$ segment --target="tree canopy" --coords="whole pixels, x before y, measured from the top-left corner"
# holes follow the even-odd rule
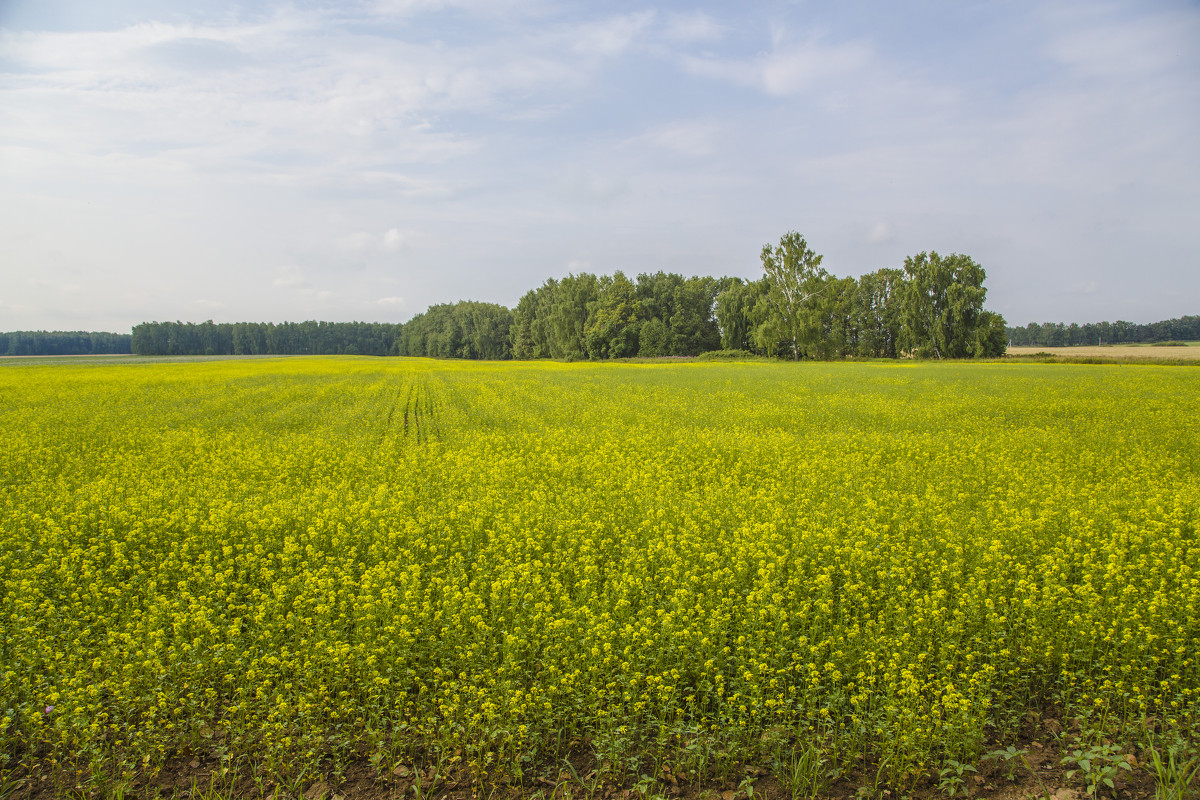
[[[1032,322],[1025,326],[1005,328],[1005,338],[1014,346],[1067,346],[1200,340],[1200,316],[1192,315],[1146,324],[1139,324],[1121,320],[1080,324],[1072,323]]]
[[[0,356],[62,355],[131,354],[131,334],[79,331],[44,331],[16,331],[0,333]]]
[[[816,254],[799,233],[793,231],[785,234],[777,246],[765,245],[760,256],[767,281],[767,299],[770,309],[768,338],[782,343],[793,360],[816,353],[822,338],[821,322],[822,296],[829,288],[828,273],[820,266],[824,256]]]
[[[901,303],[902,313],[901,339],[906,349],[919,357],[952,358],[1001,355],[1005,351],[1002,334],[997,353],[988,334],[992,326],[994,316],[983,311],[986,290],[983,286],[986,271],[968,256],[957,254],[944,257],[933,251],[906,258],[904,266],[906,282]]]
[[[526,292],[512,310],[499,304],[469,301],[434,305],[402,324],[350,322],[219,323],[149,322],[135,326],[128,341],[132,352],[145,355],[232,354],[354,354],[479,359],[591,359],[692,356],[721,349],[794,359],[871,358],[965,358],[1002,356],[1009,338],[1037,339],[1042,328],[1006,329],[1003,317],[985,309],[984,269],[967,255],[924,252],[906,258],[902,267],[885,267],[855,278],[832,275],[801,233],[789,230],[776,245],[765,244],[760,254],[763,276],[759,279],[681,275],[661,271],[629,277],[621,270],[609,275],[582,273],[553,278]],[[104,334],[17,334],[0,334],[0,352],[27,352],[31,336],[60,337],[51,346],[66,347],[68,338]],[[1117,323],[1096,335],[1110,334],[1109,341],[1120,341],[1129,323]],[[117,342],[94,339],[88,344],[73,343],[72,347],[122,346]]]

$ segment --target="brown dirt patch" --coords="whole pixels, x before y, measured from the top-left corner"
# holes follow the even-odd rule
[[[710,782],[699,785],[664,778],[643,795],[629,781],[593,780],[594,774],[579,772],[579,782],[564,769],[555,777],[528,778],[525,785],[472,785],[454,774],[443,777],[404,764],[382,775],[366,761],[352,763],[337,775],[317,775],[288,784],[243,775],[221,778],[218,764],[187,758],[173,760],[156,774],[141,776],[123,789],[90,790],[61,774],[28,779],[9,796],[9,800],[50,800],[54,798],[174,798],[190,800],[224,800],[231,798],[286,800],[417,800],[416,779],[421,777],[421,797],[436,800],[645,800],[655,796],[693,800],[793,800],[790,790],[765,766],[743,766],[741,781]],[[1022,765],[1013,770],[1015,779],[1009,782],[1004,765],[988,761],[977,765],[979,773],[969,774],[956,796],[1002,800],[1084,800],[1086,788],[1080,780],[1068,780],[1057,745],[1035,740],[1020,745],[1032,770]],[[1117,776],[1115,791],[1100,791],[1100,798],[1145,799],[1154,798],[1154,777],[1143,765]],[[935,775],[928,775],[905,793],[881,787],[876,797],[882,800],[932,800],[946,796]],[[848,800],[862,796],[860,787],[871,786],[874,776],[861,772],[844,775],[820,796],[829,800]],[[1132,753],[1135,764],[1145,765],[1141,752]]]

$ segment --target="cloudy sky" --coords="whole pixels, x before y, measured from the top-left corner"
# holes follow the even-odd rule
[[[0,329],[125,330],[145,320],[404,320],[431,304],[473,298],[512,306],[526,290],[573,271],[758,276],[761,246],[798,229],[836,275],[860,275],[924,250],[968,253],[987,269],[988,305],[1015,324],[1037,321],[1155,320],[1200,312],[1200,6],[1193,2],[660,2],[524,0],[248,0],[202,4],[164,0],[0,0]]]

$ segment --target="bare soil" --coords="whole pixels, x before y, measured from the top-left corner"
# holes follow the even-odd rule
[[[664,772],[644,795],[635,788],[631,778],[595,780],[594,764],[587,755],[570,759],[574,775],[564,766],[556,776],[526,777],[524,785],[505,782],[474,785],[466,775],[436,775],[432,768],[422,770],[418,765],[400,764],[381,772],[365,760],[353,762],[335,775],[332,771],[288,784],[241,775],[221,778],[219,763],[189,756],[172,760],[155,773],[138,776],[129,786],[88,790],[81,774],[9,775],[10,800],[50,800],[54,798],[176,798],[192,800],[225,800],[229,798],[288,800],[536,800],[641,800],[656,796],[690,800],[793,800],[792,793],[764,765],[744,764],[737,776],[741,780],[711,781],[699,785]],[[1034,729],[1031,725],[1017,743],[1028,765],[981,761],[975,774],[968,773],[954,796],[1003,800],[1085,800],[1087,787],[1079,775],[1069,778],[1060,758],[1068,750],[1060,722],[1047,718]],[[888,800],[931,800],[949,795],[936,774],[925,776],[903,792],[881,787],[871,793],[874,775],[860,772],[844,775],[818,796],[832,800],[872,797]],[[1097,798],[1147,799],[1155,797],[1155,784],[1148,754],[1134,747],[1124,755],[1132,770],[1119,772],[1113,790],[1103,787]]]

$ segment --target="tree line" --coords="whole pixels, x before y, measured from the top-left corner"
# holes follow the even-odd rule
[[[719,350],[793,359],[997,357],[1004,354],[1009,330],[1001,316],[985,309],[984,269],[967,255],[923,252],[906,259],[902,267],[881,269],[856,278],[831,276],[800,233],[790,232],[760,252],[764,275],[755,281],[732,277],[686,276],[666,272],[601,275],[582,273],[549,280],[525,293],[514,308],[473,301],[434,305],[403,324],[348,322],[223,323],[145,322],[132,328],[131,351],[143,355],[359,354],[478,359],[591,359],[691,356]]]
[[[454,304],[441,304],[432,306],[404,323],[393,347],[394,354],[404,356],[501,360],[511,358],[509,338],[513,315],[509,309],[499,304],[470,301],[461,301]]]
[[[717,349],[796,359],[932,357],[937,358],[997,357],[1006,351],[1005,326],[1002,316],[983,309],[985,270],[966,255],[921,253],[906,260],[902,269],[882,269],[857,278],[832,276],[821,266],[822,260],[798,233],[789,232],[777,246],[765,245],[761,255],[765,276],[752,282],[737,278],[685,277],[670,273],[639,274],[633,281],[619,271],[612,276],[570,275],[525,293],[513,311],[510,340],[512,358],[591,358],[692,356]]]
[[[77,331],[13,331],[0,334],[0,356],[57,355],[131,354],[131,334]]]
[[[1184,316],[1178,318],[1146,324],[1140,324],[1123,321],[1080,324],[1048,323],[1030,323],[1025,326],[1008,328],[1006,332],[1009,343],[1013,346],[1041,346],[1058,347],[1065,346],[1200,340],[1200,316]]]
[[[393,355],[402,325],[386,323],[342,322],[217,323],[209,320],[202,323],[166,322],[141,323],[132,329],[132,351],[140,355]]]

